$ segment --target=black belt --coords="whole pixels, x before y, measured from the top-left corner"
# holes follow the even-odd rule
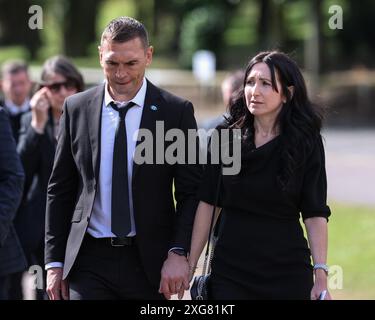
[[[90,235],[91,234],[86,234],[86,238],[90,240],[90,241],[94,241],[99,243],[113,247],[118,247],[131,246],[135,245],[136,239],[136,237],[112,237],[100,238],[96,238]]]

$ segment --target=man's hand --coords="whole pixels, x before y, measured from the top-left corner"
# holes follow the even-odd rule
[[[168,253],[168,257],[164,263],[161,272],[161,279],[160,283],[159,292],[164,294],[165,298],[169,300],[173,294],[178,294],[178,299],[182,299],[185,290],[189,290],[189,267],[188,262],[186,257],[178,255],[172,252]]]
[[[63,268],[55,268],[55,267],[47,270],[47,293],[50,299],[53,300],[69,300],[69,288],[67,280],[62,280],[63,272]]]

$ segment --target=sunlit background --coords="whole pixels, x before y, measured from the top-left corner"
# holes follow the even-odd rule
[[[332,216],[330,220],[329,263],[332,267],[330,282],[333,297],[337,299],[375,299],[375,275],[373,266],[375,261],[375,94],[375,1],[364,0],[164,0],[0,0],[0,64],[9,59],[22,59],[29,62],[33,80],[38,83],[40,67],[45,59],[56,54],[65,54],[73,60],[83,73],[87,87],[103,81],[103,77],[98,61],[97,48],[102,30],[111,19],[123,15],[134,16],[148,27],[151,44],[156,48],[153,63],[146,75],[152,82],[193,101],[198,123],[225,112],[219,84],[230,71],[243,68],[251,57],[261,50],[279,49],[288,53],[299,63],[305,75],[312,100],[322,104],[327,108],[327,118],[324,131],[328,182],[329,203],[332,209]],[[204,81],[193,73],[193,55],[200,50],[207,50],[213,53],[215,60],[215,67],[211,76]],[[31,30],[28,25],[33,14],[28,9],[33,5],[39,5],[42,10],[42,29]]]

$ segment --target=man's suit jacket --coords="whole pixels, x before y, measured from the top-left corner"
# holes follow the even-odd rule
[[[31,112],[24,114],[21,119],[21,125],[17,150],[21,159],[25,173],[25,183],[23,197],[15,219],[14,224],[22,245],[27,255],[44,245],[46,196],[48,183],[52,170],[56,145],[56,140],[54,136],[54,126],[52,113],[50,110],[48,121],[43,134],[39,134],[32,128],[31,124],[32,116]]]
[[[21,120],[22,116],[27,112],[18,113],[20,114],[14,115],[10,114],[6,108],[5,101],[1,100],[0,101],[0,105],[2,105],[5,109],[5,110],[8,114],[10,122],[11,128],[12,128],[13,136],[16,141],[18,144],[19,132],[21,125]]]
[[[13,138],[9,121],[4,109],[0,108],[0,277],[20,271],[25,270],[26,264],[24,255],[13,226],[13,220],[22,195],[24,176],[21,163],[17,154],[15,142]]]
[[[104,84],[69,97],[64,104],[53,171],[48,185],[46,217],[46,263],[64,261],[64,280],[68,275],[76,258],[89,223],[98,184],[100,161],[100,143],[101,113],[104,94]],[[192,226],[198,201],[194,195],[201,176],[201,168],[198,164],[192,165],[146,164],[138,165],[134,163],[132,180],[133,202],[138,246],[141,258],[146,274],[153,285],[159,285],[161,268],[170,247],[176,246],[189,249]],[[148,82],[140,128],[148,129],[153,133],[155,150],[156,121],[164,121],[164,129],[181,128],[187,136],[187,130],[197,128],[191,103],[154,86]],[[175,187],[176,209],[173,198],[173,182]]]

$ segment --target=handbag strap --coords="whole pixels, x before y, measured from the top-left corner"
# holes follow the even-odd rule
[[[216,239],[213,243],[213,247],[211,251],[210,259],[208,259],[209,255],[210,245],[214,224],[214,222],[216,210],[218,203],[219,198],[220,190],[222,175],[222,166],[221,164],[220,169],[219,176],[216,190],[215,201],[212,213],[208,238],[206,249],[204,262],[203,266],[202,275],[206,275],[206,271],[208,273],[210,270],[211,262],[213,255],[214,247],[216,244]]]

